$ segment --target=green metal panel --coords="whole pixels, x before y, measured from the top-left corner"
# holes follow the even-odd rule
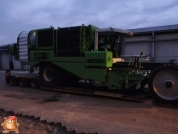
[[[104,68],[85,68],[85,77],[83,78],[97,81],[104,82],[106,81],[106,70],[108,69]]]
[[[39,29],[35,30],[36,32],[36,49],[42,49],[40,50],[49,49],[54,49],[54,29],[52,26],[51,28]],[[42,36],[40,36],[42,38],[45,40],[45,39],[49,39],[49,36],[51,36],[52,40],[52,42],[48,43],[50,42],[44,42],[43,45],[45,46],[40,46],[40,43],[42,42],[39,41],[39,32],[43,32]],[[52,35],[51,32],[48,33],[49,32],[47,31],[52,31]],[[46,33],[44,33],[45,31]]]
[[[85,66],[88,67],[105,67],[103,68],[108,67],[112,67],[112,52],[106,51],[93,51],[89,52],[85,52]]]
[[[29,64],[31,67],[40,67],[37,65],[41,62],[34,60],[36,61],[30,61]]]
[[[85,57],[60,57],[54,56],[54,52],[49,50],[50,51],[31,51],[30,54],[30,65],[32,66],[39,63],[40,62],[46,61],[51,62],[77,76],[82,78],[83,79],[90,79],[102,82],[105,82],[106,80],[106,72],[107,68],[112,66],[112,53],[103,51],[104,52],[87,52],[85,53]],[[98,60],[101,61],[103,62],[98,62]],[[95,62],[97,61],[98,63]],[[92,60],[94,61],[91,61]]]
[[[107,74],[107,78],[106,85],[110,87],[110,89],[122,89],[124,84],[125,87],[128,87],[129,85],[128,80],[129,82],[129,74],[131,73],[128,73],[132,70],[126,68],[124,69],[125,68],[116,69],[110,68],[112,69],[108,71]]]
[[[119,71],[115,72],[117,71],[109,71],[107,72],[107,76],[106,85],[110,87],[111,88],[117,89],[121,89],[125,78],[125,74],[121,71],[123,70]]]
[[[107,72],[106,86],[110,87],[110,89],[120,89],[127,88],[131,87],[131,86],[136,84],[137,85],[144,77],[143,73],[139,73],[135,72],[132,70],[128,68],[129,69],[124,68],[126,69],[121,68],[113,71],[111,70]]]
[[[61,62],[53,62],[53,63],[62,68],[65,70],[66,70],[71,73],[79,77],[84,79],[85,77],[85,68],[84,63],[69,62],[63,62],[65,61]]]
[[[46,61],[53,61],[54,55],[54,51],[52,50],[48,50],[50,51],[30,51],[30,61],[39,61],[37,62]]]
[[[54,57],[53,63],[62,68],[70,72],[71,73],[75,74],[77,76],[82,78],[83,79],[90,79],[97,80],[103,82],[105,81],[106,73],[106,68],[89,68],[85,67],[85,58],[83,57]]]
[[[62,68],[74,74],[82,79],[89,79],[96,80],[101,82],[105,82],[106,74],[106,69],[102,68],[104,69],[97,68],[99,69],[93,68],[85,68],[85,63],[80,63],[64,62],[53,62],[53,63]]]
[[[58,28],[56,32],[56,43],[56,55],[59,55],[67,57],[74,56],[84,56],[85,51],[89,51],[93,49],[94,39],[94,35],[96,27],[91,25],[87,26],[83,25],[82,26],[68,27],[62,28]]]
[[[84,63],[85,62],[85,58],[83,57],[62,57],[54,56],[53,61],[56,62],[67,62],[80,63]]]

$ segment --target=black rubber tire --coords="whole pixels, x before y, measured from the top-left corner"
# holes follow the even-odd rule
[[[5,70],[5,80],[6,84],[9,84],[10,74],[10,69],[6,69],[8,70]]]
[[[40,85],[46,87],[50,88],[57,87],[61,86],[62,85],[62,81],[61,76],[59,72],[59,70],[55,65],[51,64],[45,64],[41,66],[40,69],[39,76],[40,74]]]
[[[6,84],[7,84],[11,83],[9,81],[10,77],[8,76],[6,76],[5,79]]]
[[[152,71],[149,77],[148,82],[148,86],[153,96],[156,100],[158,100],[166,102],[173,102],[178,101],[178,66],[176,65],[165,64],[165,65],[159,67]],[[166,81],[168,81],[170,77],[171,78],[172,78],[174,82],[172,83],[176,83],[171,87],[166,87]],[[167,75],[165,74],[170,74],[166,76],[168,77],[163,77]],[[170,71],[171,73],[168,72]],[[157,81],[158,80],[160,81]]]
[[[9,79],[9,84],[12,86],[16,86],[17,84],[17,78],[16,78],[12,76],[10,76]]]
[[[19,81],[19,85],[22,87],[26,87],[28,84],[28,80],[24,78],[20,78]]]
[[[40,84],[38,79],[34,78],[33,77],[30,81],[30,84],[31,88],[36,88],[34,89],[40,88]]]

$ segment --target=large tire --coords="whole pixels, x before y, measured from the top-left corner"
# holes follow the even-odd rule
[[[148,82],[148,86],[152,93],[155,98],[164,101],[169,102],[173,102],[178,100],[178,66],[176,65],[165,65],[158,67],[158,68],[151,72]]]
[[[9,84],[10,77],[8,76],[6,76],[5,79],[6,84]]]
[[[23,78],[20,78],[19,81],[19,85],[22,87],[27,87],[28,83],[27,79]]]
[[[31,88],[40,88],[39,80],[37,78],[33,78],[30,80],[30,84]]]
[[[55,65],[49,64],[45,64],[41,66],[40,69],[39,76],[40,74],[40,84],[45,87],[53,88],[54,87],[58,87],[62,85],[62,80],[60,76],[59,70]]]
[[[10,74],[10,70],[9,69],[5,71],[5,78],[6,84],[9,84]]]
[[[12,76],[10,76],[9,79],[9,84],[12,86],[16,86],[17,84],[17,78],[16,78]]]

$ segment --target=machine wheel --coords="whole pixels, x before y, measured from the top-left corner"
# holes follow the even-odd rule
[[[171,102],[176,101],[178,100],[178,66],[176,65],[163,65],[154,70],[150,75],[148,83],[148,86],[151,91],[156,99],[159,99],[163,101],[167,101]]]
[[[40,67],[40,73],[39,71],[40,77],[40,84],[43,86],[52,88],[50,87],[57,87],[61,85],[62,85],[62,80],[60,76],[59,70],[55,65],[49,64],[44,64],[44,65]]]
[[[17,79],[15,77],[11,76],[10,78],[9,76],[9,83],[12,87],[13,86],[17,85]]]
[[[19,80],[19,84],[21,87],[25,87],[29,84],[28,83],[27,79],[23,78],[20,78]]]
[[[33,88],[40,88],[40,86],[39,81],[35,78],[34,78],[30,80],[30,86]]]

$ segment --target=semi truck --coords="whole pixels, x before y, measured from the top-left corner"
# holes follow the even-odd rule
[[[58,88],[64,84],[76,83],[82,80],[91,82],[94,86],[104,86],[108,88],[108,90],[127,90],[130,92],[135,92],[140,91],[148,84],[149,89],[154,97],[163,101],[174,102],[178,100],[178,67],[176,64],[168,63],[152,63],[147,61],[143,63],[143,53],[141,52],[139,56],[130,56],[130,61],[125,61],[122,56],[124,51],[124,42],[127,36],[133,36],[133,33],[130,31],[111,27],[107,28],[101,28],[91,25],[86,26],[81,24],[81,26],[67,27],[54,29],[54,27],[32,30],[28,32],[24,31],[19,34],[17,38],[17,42],[8,46],[8,49],[14,57],[14,58],[18,60],[24,65],[29,65],[31,68],[36,67],[40,69],[38,75],[33,76],[28,74],[24,75],[18,75],[18,77],[6,73],[6,83],[12,85],[20,84],[22,86],[26,86],[29,80],[32,87],[41,86],[51,88]],[[11,69],[14,67],[11,61]],[[38,80],[40,84],[38,86],[37,82]],[[33,72],[33,69],[29,70]]]

